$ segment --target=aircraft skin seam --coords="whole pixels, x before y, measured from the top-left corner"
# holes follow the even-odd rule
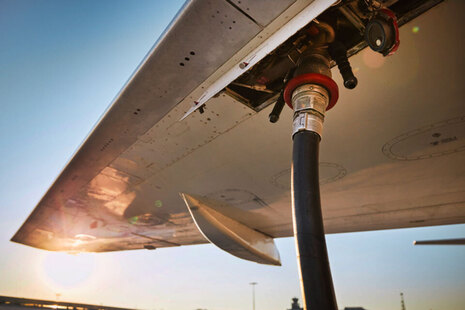
[[[263,30],[264,28],[264,26],[257,22],[253,17],[248,14],[234,3],[230,0],[226,0],[226,2],[230,4],[233,7],[240,12],[249,19],[253,22]]]

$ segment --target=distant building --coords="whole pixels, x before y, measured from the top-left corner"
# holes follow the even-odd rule
[[[298,300],[299,299],[295,297],[293,298],[292,299],[291,309],[287,309],[290,310],[302,310],[304,309],[300,307]]]

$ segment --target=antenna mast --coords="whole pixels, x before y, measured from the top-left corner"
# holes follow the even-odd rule
[[[402,292],[400,293],[401,299],[401,310],[406,310],[404,300],[404,296]]]

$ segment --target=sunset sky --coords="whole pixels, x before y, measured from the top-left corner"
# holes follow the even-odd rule
[[[283,310],[290,307],[291,298],[300,294],[293,238],[277,239],[277,245],[281,254],[282,267],[265,266],[238,259],[210,245],[189,246],[148,251],[143,250],[111,253],[72,255],[48,252],[13,243],[9,241],[43,195],[85,137],[182,5],[184,1],[86,1],[0,0],[0,295],[54,300],[59,292],[59,300],[144,309],[252,309],[251,281],[259,282],[256,288],[256,310]],[[400,292],[404,292],[407,310],[434,309],[462,310],[465,306],[465,246],[435,246],[413,247],[412,240],[465,237],[465,224],[447,226],[329,235],[327,239],[332,270],[339,307],[362,306],[370,310],[400,309]],[[402,30],[414,35],[423,35],[420,22]]]

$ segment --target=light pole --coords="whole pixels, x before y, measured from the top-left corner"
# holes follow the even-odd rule
[[[248,284],[252,285],[252,291],[253,295],[252,293],[253,297],[252,295],[253,299],[253,310],[255,310],[255,285],[259,284],[256,282],[252,282]]]

